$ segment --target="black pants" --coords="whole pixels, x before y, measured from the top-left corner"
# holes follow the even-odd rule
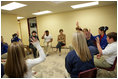
[[[3,77],[4,73],[4,66],[1,62],[1,79]]]
[[[65,45],[64,43],[60,42],[59,41],[56,47],[58,49],[59,47],[59,52],[61,52],[61,47]]]
[[[34,58],[38,57],[37,56],[37,50],[34,46],[30,44],[29,47],[30,48],[32,49]]]

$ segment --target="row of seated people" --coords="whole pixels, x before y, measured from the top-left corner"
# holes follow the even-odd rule
[[[82,29],[77,26],[76,30],[79,31],[83,31],[86,37],[87,41],[87,45],[90,46],[95,46],[93,47],[97,48],[95,42],[96,37],[99,37],[100,39],[100,44],[103,50],[105,48],[108,43],[107,42],[106,37],[106,33],[105,33],[107,29],[108,31],[108,27],[100,27],[99,29],[100,31],[98,32],[102,32],[98,34],[100,35],[94,36],[93,35],[89,33],[88,29],[86,29],[86,28],[82,30]],[[47,57],[48,56],[51,48],[53,39],[51,33],[50,35],[48,30],[46,30],[43,35],[42,38],[43,40],[44,38],[44,49],[46,53]],[[62,46],[65,46],[66,44],[66,36],[67,35],[63,34],[63,29],[60,29],[59,32],[61,34],[59,34],[57,39],[58,43],[56,46],[56,52],[59,48],[59,57],[61,54],[61,50]],[[30,42],[32,41],[29,39],[29,45],[30,43],[29,47],[33,50],[34,58],[38,57],[36,55],[36,48],[34,47],[33,46]],[[31,34],[30,38],[34,37],[38,39],[39,40],[38,36],[37,35],[36,31],[32,31],[32,36]],[[70,45],[69,47],[70,51],[72,49],[72,45]],[[94,53],[97,54],[97,53],[98,52]]]
[[[71,78],[77,78],[79,73],[83,71],[97,67],[111,67],[113,64],[113,60],[114,62],[116,55],[117,57],[117,33],[113,32],[108,33],[107,36],[106,33],[105,33],[108,28],[102,27],[103,28],[102,31],[100,26],[99,30],[100,35],[96,37],[92,37],[92,36],[90,32],[85,32],[81,31],[80,27],[75,28],[78,29],[76,33],[73,34],[72,41],[72,46],[73,50],[68,53],[65,59],[65,67]],[[32,37],[31,39],[30,37],[31,44],[36,48],[39,53],[40,57],[33,59],[29,59],[25,60],[25,54],[24,47],[22,43],[23,42],[13,42],[9,45],[8,50],[7,63],[6,61],[5,68],[5,75],[7,75],[7,77],[14,78],[21,78],[25,77],[30,78],[32,77],[32,67],[42,62],[46,59],[46,56],[41,46],[40,45],[39,40],[34,37]],[[92,39],[96,40],[97,50],[96,50],[95,46],[87,46],[89,45],[86,45],[90,43]],[[102,39],[105,37],[105,34],[107,39],[106,40],[109,44],[104,47],[104,45],[105,44],[101,44]],[[99,54],[95,55],[97,51],[98,53]],[[44,34],[42,38],[43,40],[44,38]],[[85,42],[89,40],[89,43]],[[90,35],[91,37],[89,37]],[[102,42],[104,43],[106,42]],[[102,46],[103,45],[103,49]],[[86,35],[87,34],[89,35]],[[88,38],[90,39],[87,39]]]
[[[51,34],[50,35],[48,30],[46,30],[43,35],[42,38],[43,40],[44,38],[44,49],[47,56],[50,54],[48,53],[52,51],[50,51],[52,44],[53,38]],[[63,29],[60,29],[59,32],[61,34],[59,34],[57,39],[58,43],[56,46],[56,52],[57,52],[59,48],[59,57],[61,54],[61,47],[65,45],[66,45],[66,36],[67,35],[63,34]],[[38,57],[37,56],[36,53],[37,49],[33,46],[30,39],[33,37],[39,40],[38,35],[37,37],[37,32],[36,31],[32,31],[32,35],[30,37],[29,42],[29,46],[33,51],[34,58]]]

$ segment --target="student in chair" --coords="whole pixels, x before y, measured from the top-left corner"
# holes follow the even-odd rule
[[[44,49],[46,53],[46,56],[48,56],[52,45],[51,45],[53,40],[52,35],[48,33],[50,32],[47,30],[46,30],[43,35],[42,38],[43,40],[44,38]]]
[[[94,68],[95,67],[94,64],[93,57],[93,53],[97,51],[93,51],[93,48],[87,46],[86,39],[84,33],[80,31],[81,32],[78,32],[74,33],[72,40],[72,45],[74,49],[74,50],[69,52],[65,59],[65,66],[67,70],[70,75],[71,78],[78,78],[78,74],[83,71]]]
[[[94,55],[94,60],[95,66],[105,68],[109,68],[113,65],[114,61],[117,56],[117,33],[115,32],[111,32],[107,34],[107,41],[109,44],[105,47],[107,48],[103,49],[101,48],[99,39],[98,36],[96,40],[98,51],[99,51],[99,55],[98,53],[95,57]]]
[[[67,35],[63,34],[63,29],[60,29],[59,31],[60,35],[58,35],[58,40],[57,38],[58,44],[56,46],[56,52],[59,48],[59,56],[61,56],[61,47],[66,45],[66,36]]]

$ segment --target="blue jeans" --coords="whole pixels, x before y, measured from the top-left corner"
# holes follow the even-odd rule
[[[65,45],[64,43],[60,42],[59,41],[56,47],[58,49],[59,47],[59,52],[61,52],[61,47]]]

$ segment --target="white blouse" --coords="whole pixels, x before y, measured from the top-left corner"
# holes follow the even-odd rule
[[[24,78],[31,78],[32,76],[32,67],[44,61],[46,57],[46,56],[42,48],[39,43],[39,41],[36,42],[32,44],[37,48],[37,49],[39,53],[40,56],[38,58],[32,59],[28,59],[26,60],[27,68],[28,70],[26,74],[24,74]]]

